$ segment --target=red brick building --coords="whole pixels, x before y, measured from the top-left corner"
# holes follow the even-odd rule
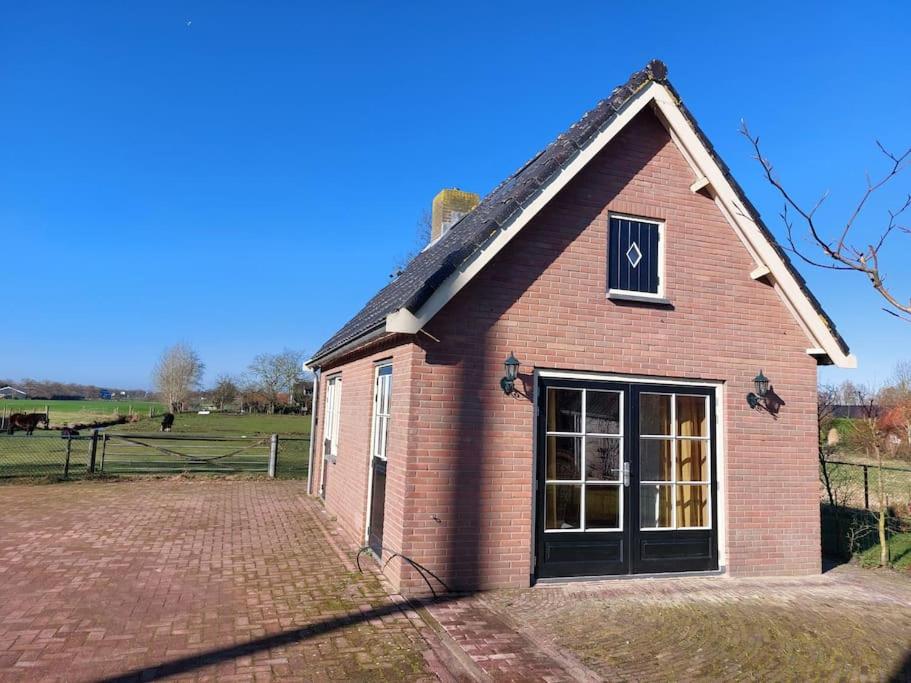
[[[850,351],[670,85],[664,65],[653,61],[547,147],[435,240],[313,356],[310,364],[317,372],[310,487],[349,534],[381,555],[390,579],[406,593],[424,590],[424,579],[398,552],[432,572],[454,589],[518,586],[552,578],[689,571],[739,574],[813,574],[820,570],[816,442],[817,364],[856,365]],[[771,382],[763,397],[753,383],[760,369]],[[518,362],[515,381],[504,381],[511,353]]]

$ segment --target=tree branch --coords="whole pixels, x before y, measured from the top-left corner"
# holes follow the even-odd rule
[[[740,133],[751,143],[755,159],[759,162],[766,180],[777,191],[784,201],[784,206],[781,216],[787,232],[788,250],[811,266],[833,270],[849,270],[861,273],[869,279],[873,288],[887,301],[891,308],[884,309],[903,320],[911,322],[911,299],[904,303],[885,285],[885,278],[880,269],[880,254],[889,236],[896,230],[911,235],[911,229],[897,223],[898,218],[911,207],[911,194],[898,209],[889,211],[889,220],[877,239],[863,248],[850,245],[848,240],[857,220],[867,206],[870,198],[911,165],[911,148],[900,154],[891,153],[880,141],[876,142],[880,152],[891,161],[888,171],[875,182],[867,175],[866,189],[844,224],[839,230],[837,241],[832,242],[825,238],[815,219],[817,212],[829,196],[828,191],[823,194],[810,209],[803,208],[779,180],[770,161],[762,154],[759,137],[751,134],[745,122],[741,122]],[[790,212],[795,212],[806,226],[811,245],[821,250],[827,260],[821,261],[811,257],[796,242]]]

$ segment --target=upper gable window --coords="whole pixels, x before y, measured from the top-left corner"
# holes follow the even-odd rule
[[[608,256],[608,295],[621,295],[626,294],[649,298],[662,299],[663,293],[664,251],[662,241],[663,223],[644,219],[620,215],[611,215],[609,221]]]

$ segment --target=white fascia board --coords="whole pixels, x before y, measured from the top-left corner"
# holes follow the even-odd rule
[[[853,368],[857,366],[856,357],[843,352],[836,338],[819,314],[775,249],[762,232],[755,218],[749,215],[748,210],[738,202],[736,193],[719,166],[715,161],[681,111],[675,98],[663,85],[655,84],[655,103],[674,135],[675,140],[685,151],[684,155],[693,166],[697,176],[705,176],[716,191],[716,203],[724,206],[727,218],[750,252],[757,255],[756,262],[767,267],[776,283],[776,289],[786,300],[807,332],[813,348],[822,348],[836,366],[844,368]]]
[[[420,329],[452,298],[503,249],[522,228],[545,206],[653,99],[653,93],[658,84],[650,82],[628,100],[615,117],[596,135],[592,141],[555,176],[541,192],[518,213],[510,223],[504,226],[484,245],[460,265],[459,269],[445,280],[413,316],[413,321],[406,316],[398,317],[403,308],[387,316],[387,328],[407,323]]]

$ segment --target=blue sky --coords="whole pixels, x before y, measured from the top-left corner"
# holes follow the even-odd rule
[[[0,343],[0,376],[50,378],[122,386],[148,386],[151,366],[163,348],[182,339],[195,346],[208,366],[207,377],[243,370],[254,354],[290,347],[313,350],[385,283],[397,259],[414,244],[418,219],[438,190],[448,185],[485,193],[651,58],[666,60],[673,83],[775,232],[780,235],[780,202],[764,184],[737,127],[745,117],[791,188],[808,203],[826,188],[833,194],[822,217],[837,222],[863,189],[864,171],[884,168],[873,140],[898,148],[911,145],[907,4],[792,3],[745,8],[693,3],[253,3],[162,2],[3,3],[0,39],[0,222],[7,307]],[[800,268],[861,361],[857,372],[823,370],[822,379],[882,381],[907,350],[911,327],[887,315],[861,277]],[[877,203],[860,233],[872,234],[911,182],[910,174]],[[911,275],[899,253],[900,237],[885,265],[895,291],[911,295]]]

